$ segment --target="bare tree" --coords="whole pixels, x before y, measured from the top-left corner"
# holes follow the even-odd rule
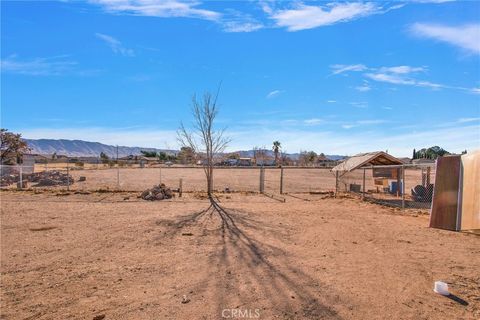
[[[219,88],[214,96],[209,92],[204,93],[203,99],[197,99],[195,93],[192,97],[192,114],[194,119],[192,131],[188,131],[182,122],[180,128],[177,132],[178,140],[182,146],[191,148],[198,160],[201,160],[207,180],[207,191],[210,198],[212,197],[213,185],[213,173],[215,157],[223,152],[231,140],[224,135],[226,129],[215,129],[215,120],[218,113],[218,107],[217,102],[218,100]]]

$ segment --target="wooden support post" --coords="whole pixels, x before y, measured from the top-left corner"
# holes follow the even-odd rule
[[[282,166],[280,174],[280,194],[283,194],[283,183],[284,173],[284,169]]]
[[[336,171],[335,176],[336,177],[335,182],[335,197],[337,197],[338,189],[338,181],[339,175],[338,171]]]
[[[362,194],[362,199],[365,199],[365,193],[366,177],[366,170],[364,167],[363,172],[363,179]]]
[[[396,193],[397,197],[400,196],[401,188],[400,189],[401,179],[401,169],[399,168],[397,168],[397,189]]]
[[[179,180],[179,197],[182,197],[183,189],[183,180],[181,177]]]
[[[401,190],[402,194],[402,209],[406,208],[405,207],[405,168],[406,167],[402,166],[402,186]]]

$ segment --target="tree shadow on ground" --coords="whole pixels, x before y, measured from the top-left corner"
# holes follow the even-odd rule
[[[208,261],[208,275],[195,290],[213,298],[216,309],[216,317],[221,318],[223,309],[260,309],[261,318],[277,316],[284,318],[333,319],[341,319],[332,305],[342,303],[332,288],[311,277],[298,267],[302,261],[295,261],[293,256],[276,246],[266,242],[286,242],[286,228],[256,220],[248,212],[223,208],[213,197],[207,209],[179,217],[173,221],[164,220],[156,222],[167,227],[163,236],[174,238],[187,228],[195,228],[205,235],[209,233],[215,235],[218,240]]]

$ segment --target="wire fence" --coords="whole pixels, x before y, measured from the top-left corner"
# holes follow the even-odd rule
[[[341,191],[355,193],[368,200],[387,205],[405,208],[416,208],[427,209],[431,208],[435,178],[435,169],[434,165],[429,164],[425,165],[408,165],[386,166],[377,166],[357,169],[344,174],[339,173],[337,181],[337,191]]]
[[[433,166],[423,165],[403,165],[397,166],[360,168],[346,173],[337,173],[328,168],[294,167],[216,167],[214,171],[214,190],[218,192],[256,192],[273,194],[333,192],[346,192],[358,195],[365,199],[403,208],[430,208],[432,198],[435,172]],[[54,189],[65,189],[73,191],[101,191],[112,190],[140,192],[162,183],[173,189],[180,189],[184,192],[204,192],[207,188],[203,167],[167,166],[163,165],[149,166],[135,166],[122,163],[98,164],[90,166],[62,163],[46,164],[20,165],[1,165],[1,189],[15,188]]]

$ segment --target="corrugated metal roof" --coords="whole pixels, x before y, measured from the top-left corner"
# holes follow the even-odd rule
[[[348,172],[364,166],[381,165],[395,165],[404,164],[401,160],[386,153],[382,151],[377,151],[375,152],[363,153],[352,156],[333,168],[332,171],[343,171]]]

